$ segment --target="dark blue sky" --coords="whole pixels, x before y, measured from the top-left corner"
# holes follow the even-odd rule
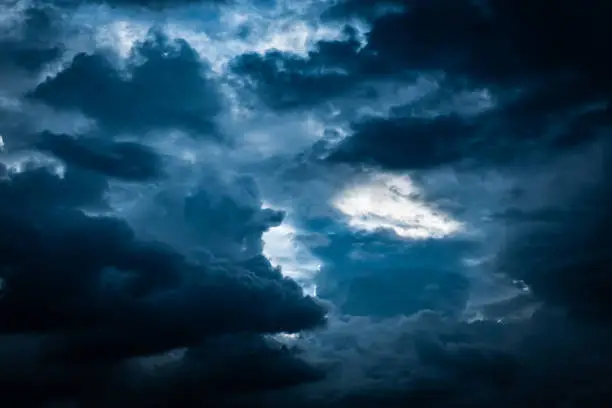
[[[211,407],[230,408],[343,407],[604,407],[612,384],[610,242],[611,47],[610,7],[605,1],[449,0],[0,0],[0,384],[2,407]]]

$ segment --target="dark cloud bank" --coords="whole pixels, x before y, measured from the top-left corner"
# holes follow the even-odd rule
[[[193,195],[202,202],[225,200],[220,207],[192,204],[195,198],[184,199],[185,216],[207,229],[199,232],[201,236],[218,234],[220,227],[228,231],[224,242],[245,242],[254,247],[248,259],[228,259],[215,251],[197,260],[165,243],[142,240],[124,220],[103,213],[109,208],[106,194],[112,182],[164,182],[166,158],[143,142],[149,132],[177,128],[195,137],[220,141],[212,123],[223,102],[215,85],[207,76],[207,65],[185,41],[170,41],[159,31],[152,31],[148,39],[137,46],[127,65],[119,68],[110,55],[78,53],[62,72],[27,90],[11,90],[9,96],[22,101],[17,109],[2,109],[3,162],[0,173],[0,233],[2,293],[0,299],[0,385],[3,406],[30,407],[68,403],[78,406],[155,406],[209,404],[220,398],[255,390],[272,389],[321,378],[322,372],[302,361],[296,353],[265,335],[283,332],[294,332],[319,326],[325,321],[325,308],[304,294],[296,283],[282,276],[261,254],[261,233],[282,221],[283,213],[261,208],[261,199],[235,203],[224,192],[204,183]],[[63,54],[60,9],[43,6],[28,10],[22,28],[4,38],[1,57],[3,72],[22,79],[45,68],[45,64]],[[41,105],[82,114],[96,122],[88,131],[72,134],[41,132],[25,122],[27,108]],[[158,356],[145,363],[140,358],[186,347],[186,353],[158,370]],[[31,154],[36,151],[47,155],[47,161]],[[14,127],[14,121],[22,121],[24,126]],[[247,198],[258,194],[245,190]]]
[[[364,277],[343,305],[348,313],[387,316],[398,312],[392,297],[376,311],[365,311],[360,290],[376,298],[390,293],[417,299],[400,313],[416,313],[414,328],[398,337],[388,358],[362,374],[370,380],[364,387],[345,384],[340,392],[326,393],[340,374],[336,365],[307,363],[299,349],[285,347],[265,334],[313,329],[324,323],[327,310],[269,264],[261,252],[261,233],[281,222],[283,214],[261,208],[261,199],[239,202],[205,182],[195,196],[202,200],[193,212],[193,199],[186,199],[184,216],[200,227],[203,241],[253,245],[246,260],[212,244],[208,256],[195,258],[165,243],[142,240],[125,221],[104,214],[110,182],[155,182],[165,179],[165,158],[141,140],[155,130],[179,129],[195,137],[220,141],[214,118],[223,108],[223,99],[205,64],[187,42],[169,40],[158,30],[137,46],[126,66],[120,68],[103,52],[76,55],[65,70],[28,90],[10,90],[26,110],[41,105],[54,110],[78,112],[95,121],[94,130],[72,134],[41,132],[30,125],[15,127],[29,112],[0,107],[0,125],[7,161],[0,169],[0,333],[0,387],[3,406],[156,407],[176,406],[461,407],[497,406],[606,407],[612,384],[610,244],[610,59],[609,5],[602,1],[563,1],[552,4],[530,1],[343,1],[320,18],[342,20],[352,15],[369,20],[373,27],[365,47],[360,47],[354,32],[347,28],[347,41],[320,42],[307,58],[276,52],[241,55],[231,66],[268,105],[277,110],[306,109],[320,102],[362,90],[375,80],[405,81],[423,72],[445,72],[441,90],[429,99],[394,109],[388,118],[362,118],[354,124],[354,133],[331,149],[323,165],[340,162],[399,170],[429,169],[452,164],[462,169],[503,168],[526,181],[503,218],[508,225],[507,243],[495,260],[497,270],[527,283],[542,306],[529,320],[467,324],[453,318],[466,302],[466,282],[444,269],[430,272],[441,279],[437,294],[418,297],[415,289],[396,293],[394,273],[414,255],[394,256],[396,243],[378,237],[392,263],[379,288]],[[0,74],[26,80],[64,53],[58,9],[29,9],[23,30],[0,40]],[[495,109],[469,116],[452,113],[434,116],[423,113],[442,105],[452,93],[487,87],[498,97]],[[31,160],[17,169],[9,159],[39,151],[64,163],[60,173],[50,161]],[[112,6],[163,6],[172,2],[106,1]],[[369,237],[339,237],[330,251],[355,242]],[[182,357],[145,357],[186,348]],[[393,13],[380,15],[374,3],[395,7]],[[364,267],[364,263],[348,260],[336,269]],[[428,253],[435,243],[416,248],[414,253]],[[373,355],[365,349],[357,359]]]
[[[528,283],[536,300],[544,303],[531,319],[521,322],[460,324],[450,323],[444,330],[432,325],[409,353],[404,351],[421,333],[412,333],[413,339],[400,341],[389,355],[407,361],[404,371],[387,366],[388,377],[374,371],[369,374],[375,384],[331,403],[316,401],[324,406],[466,406],[598,406],[609,401],[609,348],[610,314],[609,161],[610,147],[610,62],[606,56],[612,36],[605,17],[611,10],[607,3],[598,1],[549,3],[524,1],[389,1],[371,2],[346,0],[333,7],[321,17],[340,21],[356,16],[372,22],[366,45],[362,47],[355,32],[347,28],[345,41],[321,41],[307,57],[277,51],[244,55],[233,60],[233,70],[246,78],[248,85],[270,108],[281,111],[308,109],[326,101],[358,94],[378,97],[372,84],[385,79],[405,83],[424,73],[438,76],[441,89],[409,105],[393,107],[386,117],[364,117],[354,121],[352,134],[338,144],[330,146],[325,162],[372,166],[388,170],[430,170],[451,165],[459,171],[501,170],[519,178],[521,186],[510,199],[511,205],[500,220],[507,226],[505,244],[493,263],[496,270]],[[416,293],[428,285],[403,272],[400,278],[365,277],[351,280],[348,287],[334,286],[331,293],[320,294],[338,300],[349,313],[372,315],[408,311],[412,305],[407,300],[392,304],[398,296],[413,299],[415,307],[447,312],[452,300],[461,304],[462,282],[459,277],[451,290],[440,287],[441,298]],[[460,106],[452,106],[455,95],[487,88],[494,97],[494,107],[478,113],[463,114]],[[352,262],[347,255],[343,264],[357,270],[368,268],[366,260]],[[379,250],[395,260],[386,239],[378,237]],[[422,270],[426,271],[427,247],[420,247]],[[440,282],[451,282],[449,273],[435,272]],[[393,275],[393,265],[382,269],[383,276]],[[334,239],[335,250],[342,252],[342,240]],[[453,255],[444,254],[452,269]],[[362,242],[364,238],[350,237],[350,242]],[[399,257],[402,265],[415,265]]]

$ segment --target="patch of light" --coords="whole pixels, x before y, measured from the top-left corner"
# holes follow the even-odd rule
[[[295,53],[302,56],[306,55],[309,49],[313,46],[315,42],[327,39],[338,39],[341,35],[340,27],[330,27],[322,26],[314,27],[302,21],[293,23],[289,21],[278,27],[280,31],[268,33],[256,43],[254,50],[259,52],[263,52],[272,49]]]
[[[275,266],[281,267],[283,275],[292,278],[302,286],[305,294],[312,296],[316,296],[316,286],[313,281],[316,276],[320,271],[321,265],[320,261],[309,252],[307,248],[296,239],[298,232],[286,219],[280,226],[272,228],[265,232],[262,237],[264,244],[263,253],[270,261]]]
[[[64,177],[66,169],[65,165],[57,159],[50,157],[38,152],[19,152],[21,154],[9,155],[1,157],[0,161],[5,167],[9,174],[18,174],[23,172],[28,169],[45,167],[53,174],[60,178]]]
[[[463,225],[449,216],[427,205],[416,197],[418,191],[409,177],[384,174],[373,175],[366,183],[350,187],[343,191],[334,199],[333,204],[336,208],[349,217],[349,225],[356,229],[371,231],[382,229],[392,230],[401,237],[416,239],[441,238],[452,235],[462,230]]]
[[[97,43],[102,46],[114,49],[121,57],[126,58],[129,56],[132,49],[137,42],[145,38],[150,27],[143,23],[135,21],[123,20],[119,20],[110,22],[97,32]]]
[[[299,334],[297,333],[281,333],[277,335],[277,338],[288,340],[295,340],[298,338]]]
[[[259,117],[248,120],[229,122],[225,125],[227,132],[241,135],[240,155],[244,158],[248,157],[255,162],[261,162],[262,158],[267,158],[282,155],[294,155],[307,149],[319,140],[325,136],[326,123],[314,115],[306,113],[300,113],[280,115],[260,113]]]
[[[494,262],[494,257],[490,255],[485,256],[477,257],[467,257],[462,259],[462,262],[466,267],[471,268],[478,270],[480,268],[485,268],[491,265],[492,262]]]
[[[530,293],[531,291],[531,289],[524,281],[520,280],[513,280],[512,283],[520,290],[525,293]]]
[[[317,42],[323,40],[336,40],[344,38],[343,26],[339,24],[322,25],[308,23],[296,12],[283,15],[268,15],[255,9],[242,10],[233,8],[223,11],[218,29],[212,22],[208,30],[203,30],[201,24],[193,24],[188,21],[175,20],[162,24],[169,37],[184,39],[209,63],[213,71],[219,74],[223,74],[229,61],[233,58],[247,52],[254,52],[262,54],[271,49],[306,56]],[[126,58],[136,42],[146,37],[148,31],[154,24],[150,22],[109,15],[96,16],[95,41],[98,47],[114,49],[120,57]],[[82,23],[92,24],[88,19],[93,19],[89,14],[81,17]],[[248,26],[250,34],[245,37],[239,33]]]
[[[143,369],[153,371],[182,362],[188,350],[187,348],[176,348],[160,354],[149,356],[136,358],[137,362]]]
[[[291,347],[296,345],[300,340],[300,333],[285,333],[281,333],[269,335],[269,339],[270,338],[283,345],[287,347]]]
[[[8,95],[0,94],[0,106],[3,110],[7,110],[16,111],[21,107],[21,103],[18,98],[15,98]]]
[[[25,19],[25,13],[31,5],[31,1],[24,0],[22,1],[4,1],[0,3],[0,31],[2,36],[15,35],[21,35]]]
[[[248,52],[263,54],[267,51],[274,50],[305,56],[315,43],[322,40],[338,39],[342,37],[342,26],[314,26],[294,18],[278,21],[270,20],[261,16],[251,15],[248,20],[253,32],[248,38],[241,38],[238,34],[239,27],[230,27],[234,24],[229,24],[226,32],[213,35],[185,24],[176,23],[168,24],[166,28],[171,37],[185,39],[203,58],[209,62],[213,71],[219,74],[225,72],[228,62],[235,57]]]
[[[487,320],[481,310],[475,310],[473,311],[466,312],[464,318],[466,322],[470,323],[479,322]]]

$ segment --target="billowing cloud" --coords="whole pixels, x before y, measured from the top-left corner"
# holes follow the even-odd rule
[[[262,208],[255,185],[239,181],[230,192],[221,175],[209,170],[193,195],[171,189],[169,179],[179,159],[139,136],[148,132],[181,131],[197,136],[214,134],[213,120],[222,107],[220,93],[198,54],[184,41],[171,40],[158,30],[136,45],[128,61],[120,61],[102,49],[78,54],[64,67],[38,84],[28,81],[6,94],[14,102],[2,106],[3,144],[0,186],[2,229],[0,236],[2,293],[0,300],[0,357],[7,368],[0,371],[3,398],[7,405],[61,403],[150,406],[162,400],[172,404],[199,389],[190,401],[201,404],[234,394],[288,386],[321,378],[322,373],[293,352],[267,336],[282,332],[293,333],[323,325],[326,309],[262,256],[261,235],[282,221],[284,213]],[[137,218],[126,220],[116,210],[116,193],[122,189],[154,188],[157,183],[175,194],[182,207],[176,215],[191,224],[192,233],[179,242],[140,233]],[[31,71],[33,80],[56,55],[31,63],[21,58],[21,50],[29,50],[36,33],[45,44],[43,28],[57,24],[61,33],[62,19],[49,20],[39,27],[27,20],[34,9],[27,9],[23,25],[35,33],[6,39],[16,46],[2,54],[3,65]],[[56,121],[63,111],[75,111],[64,118],[74,123],[61,132],[43,125]],[[34,126],[28,125],[29,110],[40,112],[45,118]],[[94,126],[76,127],[77,113],[95,121]],[[190,245],[203,250],[196,257],[186,248]],[[15,119],[23,123],[22,127],[9,126]]]
[[[205,77],[207,68],[193,49],[184,40],[169,41],[162,33],[152,32],[148,38],[136,47],[125,71],[116,66],[103,54],[77,54],[67,69],[48,79],[31,92],[30,96],[55,108],[78,110],[97,121],[100,126],[116,132],[144,132],[158,128],[177,128],[198,133],[209,133],[213,131],[214,116],[219,112],[221,101],[215,85]]]
[[[143,145],[132,142],[108,142],[100,139],[82,140],[65,135],[57,135],[44,133],[38,146],[41,151],[46,151],[61,159],[70,165],[97,171],[112,177],[128,179],[145,180],[161,176],[162,166],[157,153]]]
[[[22,26],[11,29],[11,24],[6,24],[6,28],[9,35],[4,38],[0,39],[0,44],[3,50],[2,54],[0,54],[0,69],[22,69],[28,71],[37,71],[45,64],[59,57],[61,50],[59,44],[55,44],[54,41],[59,34],[57,29],[54,25],[54,16],[52,11],[44,8],[27,8],[24,14],[24,22]]]
[[[306,56],[297,55],[273,49],[262,55],[254,52],[241,55],[231,61],[231,68],[234,73],[246,78],[248,87],[258,94],[266,104],[275,109],[284,110],[323,102],[328,98],[350,89],[352,81],[345,71],[345,64],[349,64],[360,47],[360,43],[356,37],[357,32],[352,27],[346,27],[344,31],[349,40],[345,41],[321,41],[317,43],[317,49],[311,52]]]
[[[6,334],[32,333],[42,344],[41,361],[80,362],[86,368],[99,361],[109,364],[129,357],[153,354],[197,344],[212,336],[237,332],[268,333],[298,330],[318,325],[323,321],[323,308],[308,298],[304,298],[298,285],[284,277],[267,262],[234,264],[190,262],[180,253],[163,244],[138,240],[125,222],[111,217],[86,215],[82,209],[103,207],[104,177],[68,166],[62,178],[40,168],[10,174],[2,183],[3,221],[2,245],[4,290],[1,304],[2,332]]]
[[[604,56],[612,37],[606,18],[609,6],[595,1],[548,6],[520,0],[256,1],[19,0],[0,5],[0,395],[5,406],[155,407],[159,406],[272,407],[363,407],[594,406],[610,399],[609,249],[610,66]]]
[[[607,121],[607,95],[610,87],[601,61],[610,34],[604,21],[587,18],[592,13],[606,14],[607,6],[593,3],[586,7],[575,7],[569,3],[553,10],[525,2],[492,1],[488,2],[423,2],[406,0],[386,2],[342,1],[332,9],[339,19],[344,10],[346,20],[356,11],[379,6],[387,12],[367,14],[370,27],[363,44],[356,39],[355,29],[347,29],[346,39],[319,43],[306,57],[276,50],[265,54],[246,54],[235,59],[234,69],[245,76],[263,100],[275,109],[326,103],[331,98],[350,98],[367,92],[377,98],[371,82],[383,80],[399,82],[426,72],[443,74],[442,92],[428,102],[429,110],[424,112],[421,101],[403,107],[384,117],[366,118],[355,123],[352,138],[340,144],[332,156],[337,160],[370,162],[391,169],[409,169],[445,164],[478,155],[479,161],[491,156],[522,156],[537,143],[552,144],[553,148],[579,143]],[[431,109],[441,112],[449,97],[462,91],[485,87],[500,101],[495,110],[476,117],[465,118],[453,111],[431,117]],[[590,9],[583,14],[573,12],[575,8]],[[385,149],[391,143],[395,148],[392,152]],[[583,134],[578,141],[575,133]]]

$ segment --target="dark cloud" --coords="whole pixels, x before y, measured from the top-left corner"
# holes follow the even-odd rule
[[[94,310],[86,311],[87,307],[72,310],[77,315],[72,317],[68,303],[93,301],[102,316],[106,307],[104,303],[116,296],[127,301],[122,308],[133,308],[136,316],[148,309],[152,314],[165,313],[174,314],[172,304],[178,310],[192,305],[191,319],[200,320],[197,314],[198,298],[211,302],[217,301],[234,303],[231,296],[219,298],[211,293],[205,297],[199,294],[234,283],[237,297],[244,290],[257,289],[252,292],[255,301],[258,291],[270,291],[268,298],[272,300],[273,294],[292,293],[300,298],[300,291],[296,284],[282,278],[279,272],[270,270],[261,281],[250,271],[243,267],[227,265],[234,270],[227,274],[221,267],[190,265],[177,253],[162,245],[139,242],[127,226],[121,220],[99,216],[94,218],[78,211],[79,206],[103,205],[95,198],[103,193],[95,175],[89,176],[81,171],[69,170],[61,180],[43,168],[13,175],[3,182],[3,196],[5,223],[3,243],[7,290],[3,299],[3,310],[10,310],[11,318],[2,319],[4,331],[12,331],[10,322],[37,330],[42,326],[60,327],[84,324],[90,319],[78,315],[98,314]],[[135,275],[127,280],[119,293],[105,293],[96,283],[105,268],[116,268]],[[237,308],[243,308],[248,302],[238,302],[233,306],[225,305],[226,318],[222,325],[231,324],[229,317],[235,313],[242,314]],[[273,316],[289,313],[292,307],[287,304],[284,311],[267,312],[272,324]],[[47,304],[48,308],[42,310],[26,307],[27,302]],[[251,316],[243,323],[257,327],[257,317]],[[312,323],[316,323],[317,307],[313,305]],[[214,319],[213,307],[203,312]],[[33,314],[27,319],[17,318],[20,313]],[[115,316],[116,323],[122,326],[123,317]],[[189,282],[189,287],[177,286],[181,281]],[[167,301],[168,307],[155,307]],[[296,322],[287,321],[288,328]],[[176,324],[181,325],[178,318],[174,317]],[[25,300],[24,308],[18,307]],[[300,307],[300,300],[294,305]],[[101,299],[93,300],[92,295]],[[274,329],[270,326],[263,331]],[[131,320],[127,312],[125,318]]]
[[[160,129],[181,129],[199,134],[209,134],[214,131],[214,118],[221,109],[220,95],[213,81],[207,77],[207,66],[199,57],[196,51],[183,40],[171,40],[155,29],[147,39],[137,45],[131,55],[126,70],[122,70],[102,53],[78,54],[68,68],[49,78],[30,93],[30,98],[43,102],[57,109],[67,109],[79,111],[96,120],[98,125],[110,131],[136,133]]]
[[[322,41],[305,57],[275,51],[265,54],[245,54],[234,61],[234,71],[245,76],[254,91],[272,108],[281,109],[311,106],[339,96],[351,97],[357,92],[364,93],[373,81],[409,81],[411,77],[426,73],[443,73],[442,90],[427,101],[429,115],[423,116],[423,100],[393,111],[390,116],[363,120],[355,124],[354,136],[340,144],[333,158],[351,163],[366,162],[393,169],[417,169],[455,162],[467,157],[494,163],[514,157],[523,157],[534,143],[549,144],[549,148],[572,146],[589,141],[600,125],[610,122],[609,98],[610,87],[608,59],[604,57],[612,33],[602,16],[609,12],[609,5],[593,0],[584,5],[569,1],[555,8],[524,1],[423,1],[400,0],[383,2],[346,1],[338,3],[330,10],[335,18],[360,14],[370,21],[371,28],[363,48],[348,28],[346,40]],[[496,105],[491,112],[465,119],[452,112],[443,113],[443,105],[457,92],[484,88],[491,89]],[[371,13],[374,8],[387,8],[387,13]]]
[[[79,406],[160,407],[170,404],[202,405],[209,404],[232,406],[231,401],[238,399],[252,400],[251,394],[256,391],[277,389],[315,380],[322,379],[322,372],[303,362],[297,351],[288,348],[273,340],[251,335],[233,335],[205,340],[197,347],[186,350],[175,350],[165,355],[141,360],[128,360],[121,364],[107,364],[103,362],[93,365],[65,365],[46,358],[37,364],[18,353],[27,352],[34,354],[41,341],[32,336],[26,337],[3,338],[3,344],[11,344],[12,360],[2,354],[3,362],[20,362],[20,366],[0,371],[5,406],[35,406],[42,401],[55,401],[43,406],[63,406],[69,403]]]
[[[555,5],[524,1],[403,1],[387,2],[341,1],[327,17],[340,19],[357,15],[373,23],[365,48],[351,47],[351,41],[339,42],[338,48],[353,51],[336,61],[320,47],[304,57],[281,53],[241,56],[234,63],[250,62],[251,71],[241,70],[257,94],[273,109],[307,107],[363,89],[373,80],[404,81],[412,74],[444,72],[439,91],[408,105],[395,107],[386,115],[362,119],[353,124],[353,134],[336,146],[327,159],[394,170],[430,170],[446,164],[472,164],[457,171],[480,172],[484,167],[508,173],[517,180],[522,189],[503,206],[502,247],[491,269],[527,284],[531,292],[523,298],[533,312],[533,301],[544,304],[534,315],[511,322],[451,323],[447,326],[429,325],[420,330],[388,329],[399,337],[392,345],[380,340],[386,334],[374,333],[328,346],[346,359],[342,365],[350,377],[342,391],[304,402],[302,406],[357,407],[393,406],[462,407],[489,406],[597,406],[610,401],[610,290],[610,146],[610,63],[606,55],[612,35],[606,20],[611,6],[602,1],[565,2]],[[377,246],[352,263],[349,254],[357,247],[355,236],[343,239],[333,236],[331,245],[314,251],[336,270],[323,269],[318,293],[349,313],[372,316],[407,312],[410,301],[418,308],[444,309],[429,299],[421,303],[431,270],[415,268],[426,276],[408,274],[408,267],[390,278],[384,268],[395,261],[387,246]],[[467,114],[456,108],[448,109],[449,101],[459,92],[488,88],[493,98],[491,107]],[[461,293],[459,280],[451,283],[450,274],[434,272],[431,279],[440,285],[448,279],[450,288],[442,296]],[[337,274],[347,272],[346,282],[353,280],[353,270],[376,269],[372,276],[359,277],[343,287]],[[403,6],[407,9],[378,16],[374,9],[384,3]],[[450,255],[437,248],[430,255],[448,263],[450,271],[457,271]],[[525,303],[504,301],[499,306],[509,314],[508,308],[525,310]],[[399,267],[418,264],[407,255],[396,259]],[[331,75],[314,76],[310,73],[341,72],[333,88]],[[329,390],[323,385],[302,390],[303,395]],[[381,255],[381,261],[368,263],[366,255]],[[426,248],[419,247],[419,259],[428,258]],[[282,407],[286,393],[273,402]],[[340,377],[344,371],[329,372]],[[357,349],[354,356],[346,348]]]
[[[609,142],[600,140],[593,148],[574,152],[567,158],[563,158],[557,165],[554,176],[526,183],[519,203],[530,197],[543,195],[545,191],[561,200],[541,206],[514,208],[508,221],[508,241],[500,258],[500,268],[518,279],[523,280],[533,288],[534,293],[547,302],[565,308],[569,313],[583,318],[608,320],[612,307],[607,294],[610,287],[610,248],[612,243],[607,232],[611,222],[610,205],[611,193],[607,180],[610,176],[609,157],[610,153]]]
[[[529,284],[530,294],[486,307],[483,315],[501,319],[499,324],[493,320],[467,324],[448,321],[440,326],[422,317],[424,326],[397,328],[398,323],[393,322],[373,328],[373,333],[356,340],[352,347],[367,343],[367,350],[388,350],[388,353],[360,351],[359,356],[348,357],[344,369],[365,376],[354,380],[354,388],[346,387],[341,398],[326,406],[372,407],[381,405],[401,407],[411,403],[431,407],[517,406],[597,406],[610,400],[609,386],[612,380],[608,367],[612,355],[608,346],[610,338],[610,269],[608,229],[610,225],[609,142],[605,134],[587,147],[575,148],[524,169],[513,169],[520,181],[520,189],[509,198],[512,210],[504,214],[507,222],[501,232],[505,239],[491,269]],[[363,288],[371,292],[372,314],[377,312],[376,279],[371,279]],[[447,262],[450,257],[438,249],[430,254]],[[391,295],[400,289],[388,285],[387,290]],[[340,343],[334,346],[338,354],[345,352]],[[448,278],[438,275],[435,279],[438,285]],[[393,340],[384,340],[390,333],[396,333]],[[355,332],[366,330],[364,325],[355,327]],[[392,281],[398,286],[404,281],[399,278]],[[418,298],[417,294],[411,294],[410,299]],[[396,367],[391,361],[400,361]]]
[[[191,196],[179,195],[172,198],[181,204],[179,218],[189,221],[190,231],[178,245],[170,239],[144,236],[125,220],[113,215],[107,198],[116,182],[140,183],[143,188],[166,182],[166,168],[170,157],[140,142],[117,137],[121,133],[137,136],[146,131],[181,129],[196,135],[216,135],[214,119],[222,107],[220,94],[206,65],[184,40],[170,40],[156,30],[135,47],[125,69],[115,65],[112,56],[99,52],[78,54],[66,69],[40,83],[23,101],[21,87],[9,90],[17,105],[2,108],[2,130],[8,129],[0,158],[0,221],[3,226],[0,236],[0,335],[0,389],[6,406],[132,406],[151,407],[177,403],[214,404],[234,397],[321,379],[324,373],[303,360],[298,349],[289,349],[268,336],[282,332],[298,332],[323,325],[326,311],[320,303],[304,295],[297,283],[287,278],[262,255],[262,233],[283,221],[282,212],[262,208],[256,186],[247,179],[236,181],[230,193],[221,175],[211,170]],[[26,71],[33,77],[64,51],[53,44],[64,34],[60,12],[42,7],[29,9],[17,35],[2,38],[1,69],[12,77]],[[78,111],[95,120],[99,129],[61,133],[45,130],[43,118],[37,126],[11,126],[13,122],[52,113],[37,108],[40,101],[57,111]],[[166,6],[158,2],[111,2],[115,5]],[[207,256],[192,257],[188,247],[196,247]]]
[[[302,295],[300,287],[265,262],[252,269],[249,263],[208,265],[190,262],[172,248],[158,243],[139,241],[124,221],[106,216],[87,216],[80,208],[103,207],[104,178],[69,165],[62,179],[43,168],[12,174],[2,181],[2,274],[4,289],[0,302],[1,332],[7,334],[46,333],[41,340],[42,358],[61,364],[84,364],[86,370],[130,357],[155,354],[175,348],[196,345],[212,336],[238,332],[262,333],[291,332],[317,326],[323,322],[323,308]]]
[[[276,50],[271,50],[262,55],[254,52],[241,55],[233,60],[230,65],[233,72],[245,79],[247,88],[254,92],[269,106],[275,109],[282,110],[293,109],[320,102],[350,89],[353,81],[349,72],[344,72],[354,59],[360,45],[356,37],[357,33],[353,28],[347,26],[344,33],[351,39],[347,41],[322,41],[317,44],[317,49],[311,52],[305,57]]]
[[[114,142],[97,138],[76,138],[66,135],[57,135],[46,132],[41,135],[42,141],[37,145],[40,150],[48,152],[54,155],[70,165],[92,170],[113,177],[130,180],[147,180],[162,176],[162,165],[160,157],[151,149],[143,145],[132,142]]]
[[[337,13],[383,7],[392,10],[371,18],[372,29],[366,36],[367,44],[363,47],[355,47],[355,37],[349,35],[347,41],[334,43],[335,47],[325,47],[329,43],[324,41],[299,64],[287,65],[279,64],[279,78],[294,78],[296,85],[305,74],[305,68],[322,70],[345,69],[355,83],[380,75],[398,75],[405,71],[442,71],[453,76],[462,76],[466,80],[490,84],[514,83],[545,78],[551,75],[588,73],[595,76],[583,79],[586,84],[606,79],[604,63],[600,58],[605,52],[608,40],[612,34],[602,16],[607,14],[609,5],[596,0],[580,5],[570,0],[554,8],[525,1],[492,0],[488,1],[434,1],[406,0],[371,2],[348,0],[337,4],[332,9]],[[275,81],[261,81],[262,87],[275,87]],[[334,58],[338,49],[344,49],[344,58]],[[275,54],[273,60],[283,62],[282,54]],[[287,61],[295,60],[295,56],[284,54]],[[283,87],[292,89],[291,83],[284,83]],[[327,91],[322,85],[320,92]]]
[[[178,128],[196,134],[215,134],[215,118],[224,107],[217,87],[196,52],[184,40],[170,40],[156,30],[136,47],[123,70],[101,51],[77,55],[68,67],[33,90],[28,97],[58,110],[77,110],[96,120],[99,130],[84,134],[30,133],[16,151],[10,143],[0,158],[0,389],[5,406],[160,407],[164,406],[273,407],[371,407],[600,406],[610,400],[610,249],[609,82],[607,3],[563,1],[553,7],[526,1],[363,1],[340,1],[326,17],[338,19],[357,15],[373,23],[363,48],[354,29],[346,29],[345,40],[320,42],[305,58],[277,51],[239,56],[230,66],[274,110],[297,109],[366,90],[373,81],[407,81],[424,72],[445,72],[438,91],[408,106],[395,106],[386,117],[361,118],[353,124],[353,134],[339,144],[314,147],[307,164],[292,169],[296,185],[310,168],[332,169],[331,160],[395,170],[424,170],[469,161],[481,167],[456,168],[468,172],[488,167],[513,174],[522,188],[492,218],[508,222],[501,251],[491,263],[497,273],[528,284],[531,293],[489,307],[484,313],[502,321],[460,322],[471,288],[461,266],[473,245],[458,238],[409,242],[383,232],[353,233],[327,219],[298,220],[309,230],[330,234],[325,244],[310,249],[325,263],[317,280],[319,295],[336,306],[331,328],[297,337],[292,348],[268,335],[317,328],[326,321],[326,310],[262,255],[262,233],[283,222],[284,213],[262,207],[262,200],[251,177],[226,177],[220,169],[188,169],[199,175],[189,188],[164,183],[167,157],[140,143],[120,141],[117,133],[135,134]],[[38,71],[57,56],[54,21],[32,14],[23,35],[2,39],[1,72]],[[117,181],[126,180],[157,191],[151,211],[127,220],[111,214],[107,198]],[[495,96],[493,107],[466,114],[449,102],[457,93],[484,88]],[[164,7],[174,2],[108,1],[109,6]],[[49,160],[26,159],[29,154],[55,156],[63,165],[62,169]],[[2,108],[2,122],[11,121],[13,111]],[[408,6],[387,14],[378,12],[388,6]]]
[[[393,170],[410,168],[414,169],[427,168],[444,163],[454,162],[466,156],[464,149],[469,151],[473,148],[466,140],[466,134],[470,134],[473,130],[469,122],[457,116],[450,116],[445,118],[420,118],[374,119],[355,125],[353,135],[347,139],[343,140],[329,155],[328,160],[335,162],[364,163],[372,165],[378,165]]]
[[[46,64],[58,58],[62,53],[61,45],[56,42],[60,32],[56,22],[57,17],[53,11],[48,8],[41,8],[31,7],[24,12],[23,21],[19,28],[5,36],[0,37],[0,72],[10,69],[20,69],[30,72],[37,72]]]
[[[322,379],[322,372],[295,358],[297,352],[271,339],[246,335],[219,337],[205,342],[199,347],[190,349],[185,356],[186,364],[180,367],[178,375],[168,378],[161,378],[150,382],[160,388],[147,390],[149,401],[160,399],[166,403],[200,404],[204,402],[214,400],[216,396],[232,393],[236,396],[253,391],[280,388]],[[142,404],[137,399],[135,404]]]
[[[522,161],[527,162],[542,155],[562,152],[593,140],[609,121],[610,113],[608,105],[577,84],[563,80],[557,81],[515,97],[509,96],[494,102],[496,106],[475,113],[461,112],[459,105],[447,113],[443,111],[445,100],[448,96],[449,90],[441,91],[410,105],[395,107],[388,117],[365,118],[353,124],[353,133],[330,150],[327,161],[357,164],[362,163],[393,170],[431,169],[442,165],[465,163],[489,166],[505,165]],[[442,113],[433,115],[427,112],[437,112]]]
[[[249,269],[258,270],[265,274],[270,268],[269,262],[261,255],[263,248],[262,234],[269,229],[280,225],[284,218],[284,212],[262,207],[263,203],[254,180],[245,176],[231,177],[227,180],[220,180],[215,173],[206,173],[200,177],[196,186],[186,191],[180,187],[169,186],[156,193],[153,199],[153,205],[148,206],[136,217],[139,224],[148,225],[151,219],[157,220],[154,228],[145,228],[148,234],[156,239],[171,243],[190,252],[200,252],[197,256],[207,257],[207,253],[223,259],[230,259],[236,262],[247,262]]]

